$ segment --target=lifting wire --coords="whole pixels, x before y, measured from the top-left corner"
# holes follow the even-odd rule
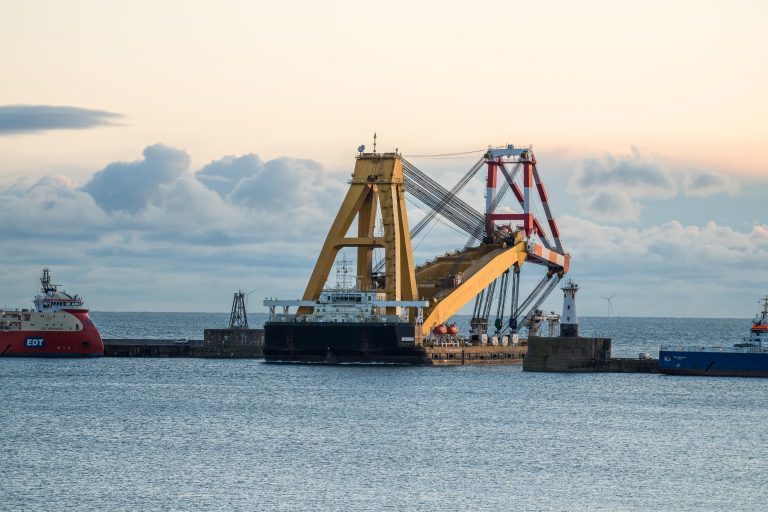
[[[451,153],[438,154],[424,155],[404,155],[410,158],[433,158],[451,156],[467,155],[479,153],[487,151],[486,149],[479,149],[479,150]]]
[[[417,234],[438,214],[444,209],[448,201],[455,197],[477,173],[483,164],[484,160],[481,159],[472,166],[472,167],[450,191],[438,208],[432,210],[422,219],[417,224],[413,229],[411,233],[411,238]]]
[[[476,296],[473,311],[473,316],[470,323],[473,334],[483,334],[487,333],[487,329],[490,312],[494,298],[498,278],[492,282]]]
[[[509,276],[509,269],[507,269],[500,278],[500,290],[497,303],[496,318],[495,320],[496,334],[501,330],[503,323],[503,318],[505,306]]]
[[[550,280],[552,276],[548,272],[537,285],[531,293],[521,305],[515,313],[516,319],[520,317],[520,312],[524,310],[534,301],[536,297],[545,287]]]
[[[517,310],[510,319],[510,323],[509,327],[513,333],[518,332],[521,326],[521,321],[534,313],[557,285],[562,277],[557,274],[547,274],[523,303]],[[524,315],[520,313],[530,306],[529,311]],[[515,323],[515,327],[511,326],[513,318]],[[502,332],[506,331],[506,327]]]
[[[491,309],[495,294],[497,283],[499,280],[498,278],[490,284],[488,288],[488,292],[486,295],[481,318],[482,318],[486,326],[489,318]]]
[[[437,224],[437,222],[433,223],[432,223],[429,229],[421,238],[418,243],[414,246],[412,250],[415,251],[426,239]],[[453,226],[448,226],[451,227]]]
[[[519,265],[515,265],[513,269],[513,277],[510,310],[510,318],[508,326],[513,332],[517,332],[517,316],[519,295],[520,273],[520,269]]]
[[[532,306],[528,312],[524,317],[532,317],[539,308],[543,302],[554,289],[560,281],[561,276],[555,275],[553,280],[548,284],[544,291]]]
[[[453,231],[461,235],[465,234],[465,232],[449,222],[444,221],[439,217],[432,217],[436,222],[431,223],[430,229],[426,232],[412,248],[413,252],[423,243],[434,228],[438,223],[442,224]],[[377,257],[377,263],[373,266],[372,271],[374,274],[382,271],[385,265],[385,259]],[[425,210],[413,202],[407,199],[408,203],[419,210],[429,213],[432,210]],[[413,239],[418,233],[411,232],[412,242],[413,244]],[[428,225],[425,222],[423,226]]]
[[[483,300],[484,296],[486,292],[486,289],[483,289],[475,298],[475,302],[473,312],[473,319],[478,318],[479,318],[480,312],[481,307],[480,306]]]
[[[468,217],[460,213],[454,211],[447,214],[444,212],[443,217],[450,222],[461,229],[466,233],[471,234],[476,228],[479,222],[475,222],[475,219],[470,220]],[[435,202],[428,196],[423,195],[420,191],[414,191],[417,198],[431,208],[435,208]]]
[[[473,234],[477,226],[484,223],[484,217],[476,210],[441,186],[421,171],[403,159],[403,169],[406,179],[405,186],[406,190],[415,196],[422,202],[433,210],[439,209],[442,216],[449,220],[469,234]]]
[[[435,227],[437,223],[441,223],[456,233],[461,235],[465,234],[464,231],[459,228],[452,223],[445,221],[436,216],[436,222],[432,224],[432,228],[424,235],[420,238],[419,246],[424,240],[431,230],[433,228]],[[406,199],[407,202],[412,206],[422,211],[426,211],[411,200]]]

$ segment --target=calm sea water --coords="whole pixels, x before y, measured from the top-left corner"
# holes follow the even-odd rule
[[[423,368],[360,366],[268,365],[251,360],[151,359],[98,359],[80,360],[0,359],[0,510],[557,510],[765,510],[768,496],[768,379],[675,377],[644,375],[523,373],[519,367]],[[583,332],[612,336],[616,353],[655,351],[662,342],[729,343],[745,334],[749,320],[584,318]],[[226,315],[93,313],[105,336],[200,337],[201,327],[227,323]]]

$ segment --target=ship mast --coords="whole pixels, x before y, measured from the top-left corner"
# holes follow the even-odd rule
[[[768,294],[765,295],[765,296],[761,298],[758,302],[762,302],[763,304],[763,308],[761,318],[759,315],[756,321],[758,322],[762,321],[764,325],[768,320]]]
[[[51,283],[51,279],[49,269],[47,268],[43,268],[41,277],[40,279],[43,293],[53,292],[57,291],[57,285]]]

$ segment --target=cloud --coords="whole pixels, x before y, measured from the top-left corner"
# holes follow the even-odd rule
[[[768,226],[763,224],[754,225],[750,231],[745,232],[711,221],[702,226],[691,225],[685,226],[675,220],[641,229],[626,229],[606,225],[572,216],[564,216],[560,221],[562,231],[568,234],[568,248],[574,258],[586,262],[601,262],[618,271],[641,274],[652,268],[669,277],[698,276],[710,276],[714,270],[737,267],[747,269],[753,272],[768,271]]]
[[[0,193],[0,214],[5,220],[0,234],[6,242],[39,238],[53,242],[64,240],[79,240],[90,238],[93,231],[106,228],[110,225],[106,212],[97,205],[91,196],[75,188],[74,183],[68,178],[60,176],[47,176],[30,185],[18,181]]]
[[[610,221],[615,222],[634,221],[639,219],[640,211],[640,207],[638,203],[632,200],[629,194],[623,191],[610,191],[600,190],[595,193],[584,198],[582,205],[583,209],[601,219],[608,216]]]
[[[189,168],[190,159],[186,152],[159,144],[146,147],[143,153],[144,159],[133,162],[117,162],[109,164],[102,170],[95,173],[92,178],[82,189],[89,193],[100,206],[107,211],[121,210],[135,213],[145,207],[156,198],[161,186],[174,181]]]
[[[222,157],[193,172],[188,154],[182,150],[158,144],[146,148],[141,159],[131,162],[113,162],[101,168],[82,187],[65,176],[48,176],[33,182],[18,181],[0,190],[0,238],[1,276],[6,284],[4,301],[10,304],[27,304],[39,266],[51,265],[58,279],[86,297],[95,310],[227,310],[233,290],[258,288],[257,296],[296,297],[302,292],[326,234],[346,191],[346,174],[335,174],[312,160],[286,157],[263,161],[255,154]],[[713,222],[692,226],[673,221],[643,228],[607,225],[602,217],[558,216],[566,249],[572,253],[572,274],[589,288],[610,287],[627,297],[637,288],[644,291],[635,313],[640,315],[653,306],[655,287],[667,287],[665,293],[686,289],[690,282],[713,283],[721,288],[741,286],[768,276],[768,226],[763,219],[744,231]],[[423,241],[421,236],[414,241],[418,262],[463,244],[467,239],[439,221]],[[590,197],[590,208],[631,217],[637,204],[629,193],[602,190]],[[412,225],[421,212],[408,210]]]
[[[338,209],[347,187],[344,182],[336,177],[331,178],[321,165],[311,160],[283,157],[266,162],[259,173],[241,180],[229,196],[230,201],[246,207],[269,211],[281,216],[310,219],[320,219],[328,216],[328,211]]]
[[[213,310],[210,293],[224,290],[222,308],[231,300],[231,290],[269,286],[269,293],[295,295],[304,286],[315,258],[346,189],[344,179],[311,160],[283,158],[262,162],[256,155],[230,156],[212,162],[196,173],[190,169],[190,158],[185,151],[158,144],[145,148],[142,160],[109,163],[81,187],[64,176],[49,176],[32,183],[20,180],[0,190],[0,215],[5,221],[0,227],[0,255],[4,262],[0,275],[35,274],[43,265],[52,265],[65,282],[68,271],[85,284],[77,292],[99,298],[99,309],[140,309],[159,302],[165,310]],[[110,281],[128,279],[131,295],[114,299],[115,289],[124,286]],[[198,288],[206,293],[178,295],[181,289]],[[30,280],[18,283],[25,291]],[[225,176],[226,180],[210,180],[214,176]],[[83,277],[93,275],[93,284]],[[22,293],[18,301],[29,299]]]
[[[677,192],[677,184],[670,174],[661,168],[654,162],[634,147],[631,154],[619,156],[607,155],[600,159],[590,158],[583,161],[581,167],[569,180],[569,190],[579,196],[581,207],[583,212],[610,222],[618,223],[638,220],[642,206],[637,199],[652,197],[659,198],[673,198]]]
[[[601,158],[589,158],[584,160],[579,168],[569,179],[569,192],[578,196],[582,212],[608,222],[619,223],[638,221],[644,206],[644,201],[670,199],[681,195],[699,197],[706,197],[720,193],[735,194],[740,186],[734,179],[714,171],[693,169],[683,170],[671,167],[667,168],[661,159],[632,148],[631,154],[617,156],[607,155]]]
[[[113,162],[95,173],[87,183],[80,187],[64,176],[48,176],[31,184],[20,180],[0,191],[0,215],[8,220],[0,232],[17,237],[51,236],[61,238],[85,236],[92,239],[131,244],[133,249],[156,244],[158,240],[168,243],[232,246],[243,244],[271,244],[276,247],[281,242],[301,236],[303,241],[321,241],[344,195],[345,187],[342,180],[311,160],[284,158],[261,162],[256,155],[231,156],[212,162],[195,174],[190,168],[190,157],[185,151],[158,144],[143,149],[143,159],[131,162]],[[229,182],[222,188],[222,181],[211,180],[211,176],[226,176]]]
[[[631,154],[617,157],[610,155],[606,156],[602,159],[588,159],[584,161],[582,170],[572,178],[572,184],[579,189],[587,192],[595,190],[621,190],[631,197],[673,197],[677,191],[677,185],[669,174],[634,147]]]
[[[211,162],[196,173],[196,177],[209,188],[217,192],[221,197],[225,197],[233,191],[242,180],[256,175],[264,169],[264,163],[256,154],[247,154],[239,157],[235,156],[226,156],[218,160]]]
[[[683,190],[686,196],[707,197],[721,193],[733,195],[739,191],[739,183],[731,177],[713,171],[703,170],[689,170],[685,175],[683,179]]]
[[[0,107],[0,135],[8,134],[31,133],[57,129],[82,129],[113,124],[122,115],[106,111],[67,106],[29,105],[6,105]]]
[[[605,302],[599,297],[618,292],[614,305],[618,315],[674,317],[746,317],[753,313],[754,301],[768,286],[768,224],[757,224],[744,231],[710,221],[702,225],[686,225],[674,220],[640,229],[610,226],[572,216],[565,216],[559,220],[567,250],[572,254],[570,274],[582,285],[580,310],[587,314],[605,315]]]
[[[233,245],[266,241],[258,232],[274,233],[273,239],[290,239],[300,236],[305,240],[321,240],[346,190],[345,183],[316,162],[304,159],[280,158],[264,162],[256,155],[228,156],[211,162],[196,173],[190,169],[190,157],[185,151],[157,144],[144,148],[143,159],[132,162],[113,162],[94,174],[88,182],[75,192],[85,193],[89,199],[82,204],[95,203],[101,212],[116,229],[140,232],[142,240],[184,241],[193,244]],[[29,194],[31,190],[15,186],[16,194]],[[51,195],[53,202],[63,197],[58,192]],[[318,222],[323,225],[323,230],[317,231]]]

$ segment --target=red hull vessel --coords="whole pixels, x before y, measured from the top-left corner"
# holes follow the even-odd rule
[[[102,356],[104,351],[103,343],[99,333],[88,314],[88,309],[84,308],[82,299],[58,290],[58,286],[51,284],[48,269],[44,269],[41,280],[43,292],[34,299],[35,309],[0,310],[0,356],[52,357],[73,356]]]

